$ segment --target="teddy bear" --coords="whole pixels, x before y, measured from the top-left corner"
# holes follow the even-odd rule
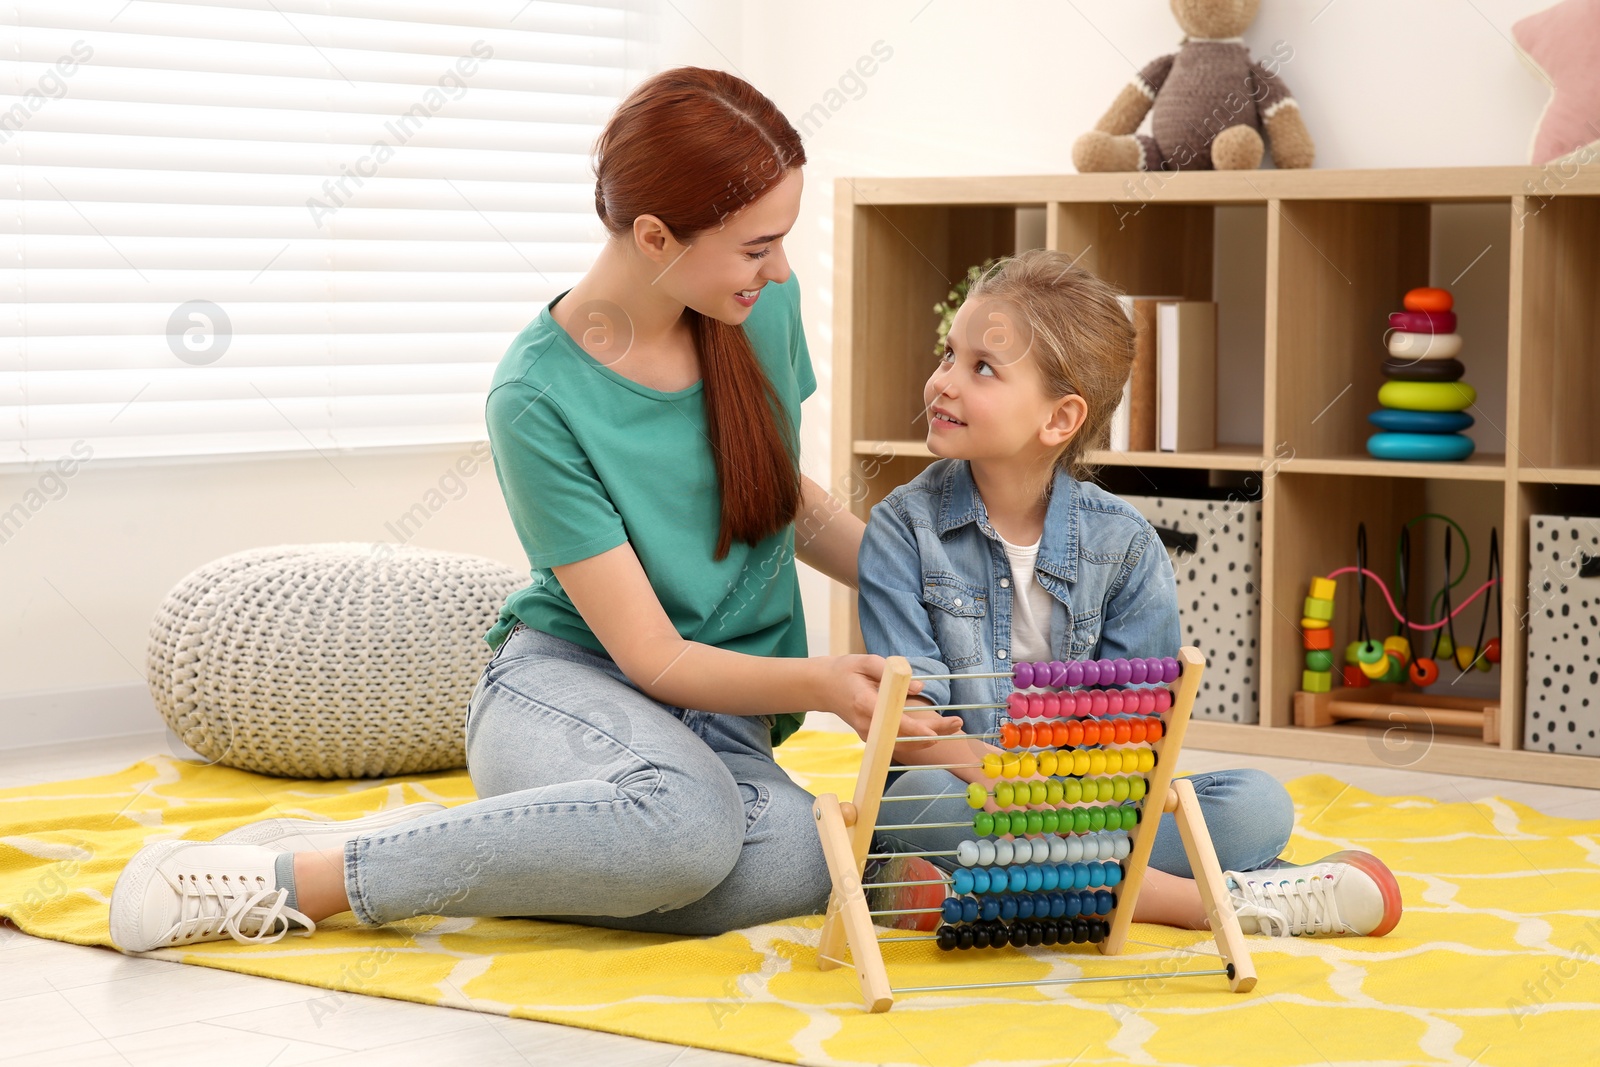
[[[1281,44],[1270,63],[1254,62],[1241,36],[1259,12],[1260,0],[1171,0],[1171,9],[1186,36],[1178,52],[1158,58],[1142,69],[1091,131],[1075,141],[1072,158],[1079,172],[1257,169],[1262,159],[1265,135],[1277,168],[1310,168],[1315,149],[1295,100],[1276,71],[1294,52]],[[1151,117],[1151,134],[1135,133],[1147,112]]]

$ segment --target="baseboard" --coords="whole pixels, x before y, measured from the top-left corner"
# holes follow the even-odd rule
[[[141,681],[125,684],[29,692],[0,695],[0,750],[82,741],[165,730],[165,724],[154,707],[148,688]]]

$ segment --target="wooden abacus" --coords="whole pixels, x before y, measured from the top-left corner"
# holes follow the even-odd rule
[[[990,781],[1044,774],[1046,795],[1084,804],[1029,811],[1035,791],[1014,810],[992,814],[981,810],[989,793],[976,784],[960,795],[979,805],[972,822],[978,845],[957,850],[965,871],[983,843],[1016,857],[1023,847],[1053,859],[1078,840],[1080,856],[1110,820],[1129,832],[1116,841],[1115,863],[1100,863],[1092,919],[1081,912],[1089,903],[1080,891],[1015,893],[1017,878],[1009,872],[999,893],[986,867],[970,871],[966,882],[984,873],[987,904],[1009,896],[1013,913],[1050,903],[1050,918],[1001,926],[976,896],[946,896],[940,911],[942,924],[937,934],[887,935],[885,939],[935,941],[942,948],[967,947],[978,937],[997,946],[1066,942],[1094,942],[1105,956],[1122,952],[1162,811],[1173,811],[1224,968],[1180,971],[1175,977],[1225,975],[1233,992],[1247,992],[1257,978],[1192,784],[1173,775],[1205,662],[1197,649],[1184,646],[1174,660],[1108,660],[1083,663],[1018,664],[1005,674],[926,675],[922,679],[1010,677],[1018,690],[1044,686],[1069,692],[1011,692],[1005,705],[931,705],[917,711],[1005,707],[1011,716],[997,734],[954,734],[946,737],[997,740],[1005,754],[988,753],[981,763],[936,765],[982,767]],[[844,804],[832,793],[819,796],[813,806],[833,888],[818,947],[819,969],[846,965],[842,952],[848,943],[867,1011],[886,1012],[900,993],[1145,978],[1131,974],[907,987],[890,986],[879,937],[861,882],[912,676],[905,657],[887,658],[852,804]],[[1041,886],[1089,864],[1034,863],[1025,859],[1011,870],[1037,868]],[[1106,777],[1112,753],[1131,755],[1134,773],[1119,780]],[[884,829],[964,827],[967,823],[887,824]],[[987,842],[1011,832],[1017,842]],[[1092,688],[1147,683],[1141,688]],[[1076,902],[1078,917],[1064,915]]]

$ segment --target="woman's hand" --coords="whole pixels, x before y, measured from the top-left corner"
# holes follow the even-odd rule
[[[868,736],[877,704],[879,688],[886,665],[886,658],[873,655],[847,655],[835,657],[816,657],[823,674],[821,691],[825,701],[821,709],[832,712],[845,721],[864,739]],[[907,714],[902,713],[898,735],[902,740],[897,747],[919,748],[935,743],[947,734],[961,732],[962,723],[959,718],[939,715],[935,713]],[[908,695],[919,693],[923,686],[921,681],[913,679],[908,689]]]

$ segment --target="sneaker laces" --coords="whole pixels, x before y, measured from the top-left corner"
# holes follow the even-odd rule
[[[261,876],[251,879],[223,874],[217,879],[208,873],[203,876],[179,874],[175,888],[179,896],[179,919],[169,934],[168,943],[182,943],[224,932],[237,941],[248,943],[270,943],[278,941],[297,924],[304,927],[304,937],[315,931],[315,923],[306,914],[286,906],[288,889],[268,886]]]
[[[1234,877],[1235,888],[1232,894],[1237,917],[1254,918],[1261,932],[1273,936],[1297,936],[1309,933],[1334,932],[1343,929],[1337,910],[1332,877],[1269,880]]]

